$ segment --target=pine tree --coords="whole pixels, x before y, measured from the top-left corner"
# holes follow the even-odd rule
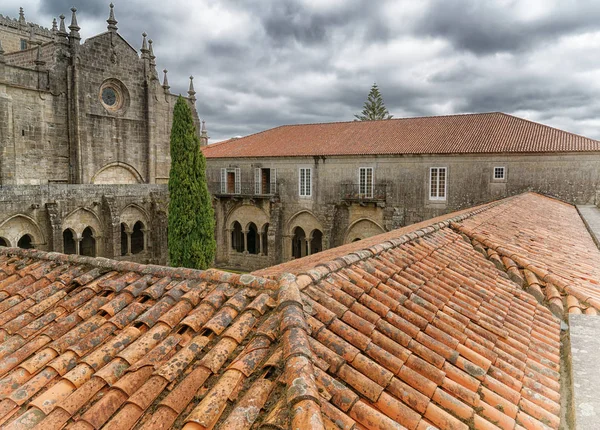
[[[374,83],[371,89],[366,102],[364,104],[364,108],[360,115],[355,115],[356,120],[365,121],[374,120],[391,119],[393,116],[389,114],[389,112],[385,106],[383,99],[376,83]]]
[[[216,250],[216,244],[214,235],[215,225],[215,217],[206,180],[206,160],[200,148],[200,142],[193,121],[192,112],[186,101],[180,96],[175,104],[170,142],[171,166],[168,186],[170,195],[168,218],[168,236],[169,262],[171,266],[204,269],[212,265]]]

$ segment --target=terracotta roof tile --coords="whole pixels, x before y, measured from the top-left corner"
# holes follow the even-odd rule
[[[553,315],[487,258],[496,255],[512,259],[525,285],[538,285],[543,293],[550,285],[564,289],[575,285],[572,280],[585,267],[586,279],[595,279],[591,264],[562,265],[541,247],[521,251],[505,237],[500,244],[465,227],[471,219],[523,199],[543,197],[525,195],[450,218],[456,223],[438,222],[433,227],[386,239],[386,246],[370,245],[369,251],[338,255],[336,265],[325,262],[307,276],[284,275],[278,280],[223,274],[215,270],[204,272],[101,261],[96,267],[93,259],[0,248],[0,318],[0,422],[8,428],[154,428],[326,428],[445,429],[468,428],[501,429],[558,427],[560,412],[560,324]],[[587,309],[588,301],[570,299],[559,290],[566,308]],[[475,235],[478,244],[468,243],[460,233]]]
[[[202,148],[206,158],[223,158],[330,155],[401,154],[493,153],[520,152],[583,151],[600,151],[600,142],[503,113],[472,114],[398,119],[375,121],[290,125],[282,126],[245,137],[226,141]]]

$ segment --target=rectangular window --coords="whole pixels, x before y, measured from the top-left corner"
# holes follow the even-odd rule
[[[27,48],[27,40],[23,39],[21,39],[20,42],[20,49],[22,50],[26,50]]]
[[[299,193],[300,197],[310,197],[312,194],[312,168],[299,168]]]
[[[255,168],[255,195],[270,195],[276,193],[276,169],[272,168]]]
[[[430,190],[430,200],[446,200],[447,168],[443,167],[431,167],[430,170],[430,182],[429,186]]]
[[[368,198],[373,198],[373,167],[360,167],[359,170],[359,197]]]
[[[241,175],[240,168],[221,168],[221,194],[241,194]]]
[[[506,177],[505,167],[494,167],[494,179],[497,180],[504,180]]]

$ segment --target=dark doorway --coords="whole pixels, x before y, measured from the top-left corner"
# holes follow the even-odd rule
[[[1,237],[0,238],[0,246],[4,247],[8,247],[9,245],[8,246],[8,241],[5,239]]]
[[[253,222],[248,225],[247,242],[247,247],[248,253],[253,254],[259,254],[259,239],[257,227]]]
[[[140,253],[144,251],[144,224],[139,220],[134,226],[133,231],[131,235],[131,253],[136,254]]]
[[[306,256],[306,235],[304,231],[301,227],[295,227],[292,240],[292,258],[301,258]]]
[[[323,247],[322,246],[323,233],[319,230],[313,230],[312,235],[312,239],[310,243],[311,254],[315,254],[322,251]]]
[[[126,225],[123,223],[121,223],[121,256],[126,256],[128,252],[128,239],[126,229]]]
[[[63,232],[63,252],[66,254],[76,254],[76,244],[74,236],[73,231],[69,229],[68,229],[64,231]]]
[[[232,249],[238,252],[244,252],[244,239],[242,231],[242,228],[240,223],[236,221],[233,225],[233,229],[231,233],[231,239]]]
[[[19,248],[26,249],[33,249],[32,238],[30,235],[26,234],[20,238],[17,245]]]
[[[272,194],[272,191],[270,190],[271,182],[271,169],[261,169],[261,188],[262,194]]]
[[[226,192],[229,194],[234,194],[235,192],[235,172],[227,172],[227,188]]]
[[[96,256],[96,240],[94,237],[92,229],[90,227],[86,227],[82,234],[82,239],[80,245],[80,255],[94,257]]]

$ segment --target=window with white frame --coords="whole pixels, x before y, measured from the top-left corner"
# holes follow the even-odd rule
[[[373,196],[373,167],[359,167],[359,194],[361,197],[372,198]]]
[[[506,171],[505,167],[494,167],[494,174],[493,178],[496,180],[502,180],[506,179]]]
[[[312,197],[312,168],[299,168],[299,197]]]
[[[255,186],[255,195],[270,195],[276,193],[276,173],[277,173],[275,168],[255,168],[255,178],[254,182]]]
[[[432,167],[430,169],[430,173],[429,196],[430,200],[446,200],[447,180],[447,167]]]
[[[221,168],[221,194],[241,194],[241,173],[240,168]]]

